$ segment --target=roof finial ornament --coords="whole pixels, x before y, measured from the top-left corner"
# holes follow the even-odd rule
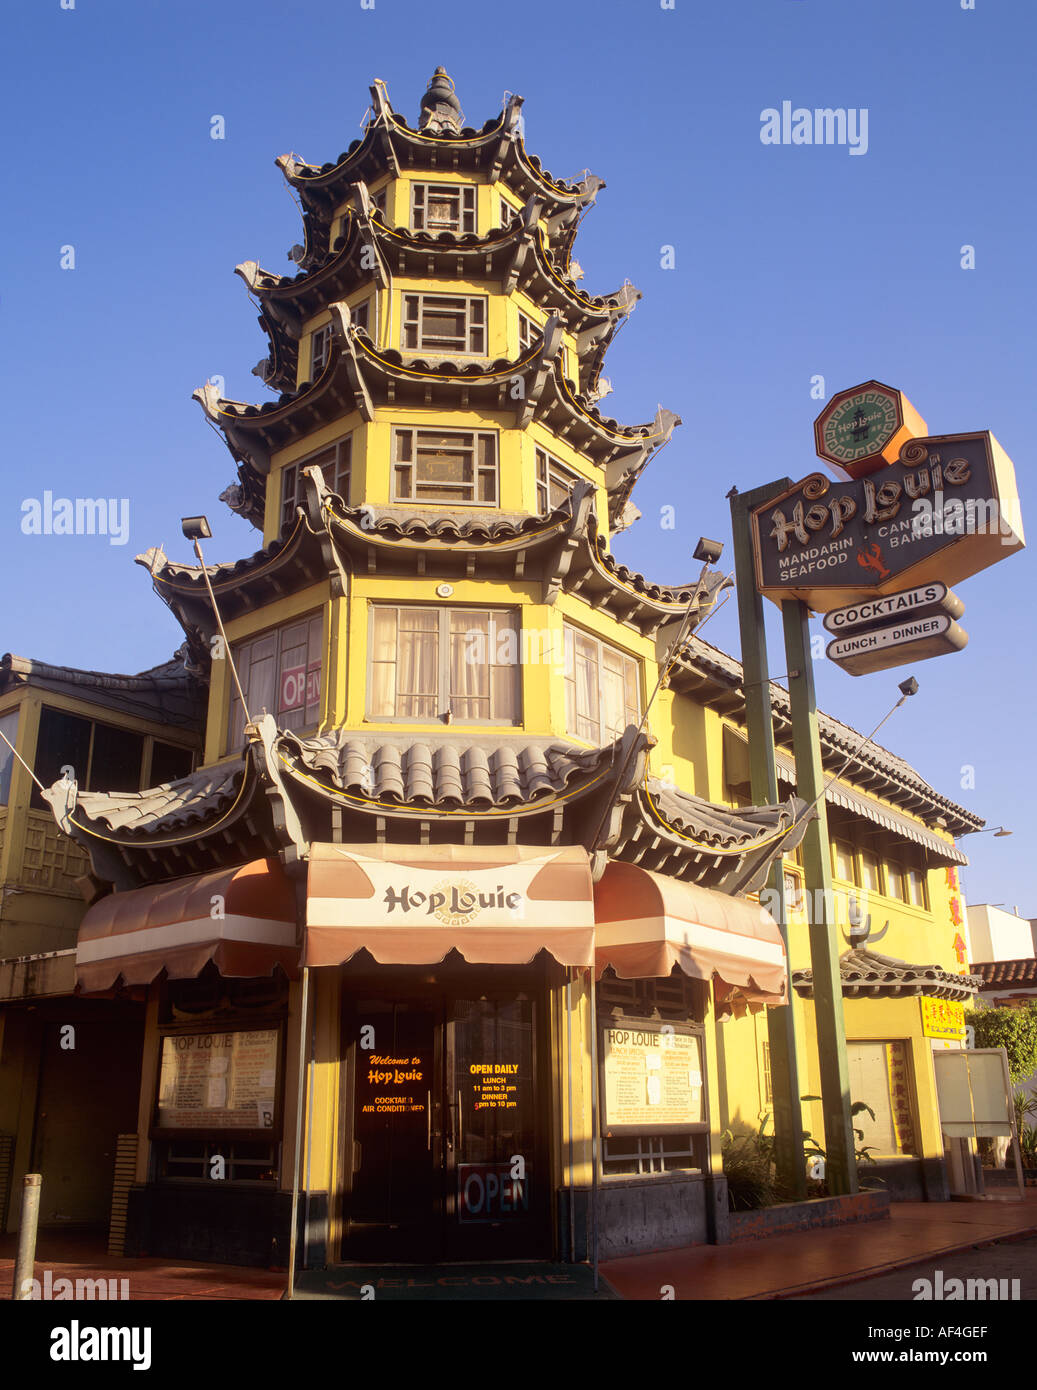
[[[455,94],[453,81],[441,65],[436,70],[422,99],[418,129],[431,134],[461,134],[463,115],[459,102]]]

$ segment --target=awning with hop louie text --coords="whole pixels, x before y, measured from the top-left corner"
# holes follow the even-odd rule
[[[164,970],[170,979],[195,978],[211,960],[225,977],[263,977],[279,966],[292,979],[298,975],[299,949],[294,888],[277,859],[269,859],[106,896],[88,909],[79,928],[76,955],[76,980],[84,992],[110,990],[120,978],[126,986],[149,984]]]
[[[728,1002],[735,1012],[744,1012],[743,1000],[751,1006],[784,1004],[788,1000],[786,954],[777,922],[759,904],[648,871],[628,863],[612,861],[595,887],[596,967],[598,977],[609,965],[620,978],[655,978],[669,976],[675,964],[690,977],[713,983],[718,1007]]]
[[[582,847],[419,845],[345,845],[313,843],[309,860],[305,966],[339,965],[364,948],[380,964],[435,964],[455,949],[468,963],[525,965],[544,949],[561,965],[590,967],[594,958],[594,900],[589,857]]]

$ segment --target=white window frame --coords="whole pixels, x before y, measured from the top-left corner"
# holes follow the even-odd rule
[[[521,356],[530,350],[543,334],[543,328],[530,316],[519,310],[518,315],[518,338]]]
[[[369,608],[368,639],[368,680],[366,705],[368,721],[376,723],[425,724],[440,722],[470,725],[518,726],[521,722],[521,619],[518,607],[502,608],[370,603]],[[478,660],[492,671],[487,695],[491,711],[487,716],[463,717],[453,714],[450,664],[452,628],[451,618],[484,613],[490,618],[486,657],[503,653],[515,659],[502,661]],[[400,643],[399,614],[416,611],[437,616],[436,689],[428,692],[399,692]],[[375,626],[379,616],[394,612],[396,619],[392,714],[375,710],[375,668],[384,664],[376,659]],[[511,669],[510,712],[500,714],[492,672]],[[397,714],[402,700],[422,696],[428,696],[434,705],[433,711],[416,714]],[[513,642],[501,648],[500,635],[509,630],[514,633]],[[481,646],[475,646],[472,654],[477,660],[484,655]]]
[[[426,502],[430,505],[499,506],[499,443],[496,431],[439,430],[416,426],[393,427],[392,464],[392,497],[395,502]],[[444,441],[438,451],[445,456],[451,453],[468,460],[467,471],[470,476],[462,481],[421,479],[417,474],[420,456],[434,454],[436,447],[429,440]],[[487,498],[478,495],[484,490],[493,494]],[[433,491],[447,494],[433,497]],[[445,441],[454,441],[452,447]]]
[[[508,228],[514,220],[520,216],[520,210],[516,208],[507,199],[499,195],[499,218],[501,228]]]
[[[641,663],[638,658],[566,621],[564,625],[565,667],[566,730],[569,735],[599,747],[618,738],[629,723],[637,723],[642,713]],[[577,710],[577,643],[587,644],[593,649],[596,672],[596,718],[592,721],[589,716],[580,716]],[[606,728],[604,715],[608,677],[619,673],[623,681],[623,724],[612,732]],[[627,698],[627,675],[632,679],[636,703],[632,707]],[[607,670],[606,661],[614,661],[619,667],[619,672]],[[584,724],[596,724],[596,729],[586,729]]]
[[[477,232],[477,190],[475,185],[465,184],[421,182],[411,184],[411,231],[426,231],[433,235],[445,231],[464,234]],[[429,216],[429,209],[433,202],[448,202],[456,202],[456,212],[444,217],[438,214],[434,218]]]
[[[470,355],[484,357],[486,353],[488,302],[487,296],[450,295],[415,293],[403,293],[400,350],[448,356]],[[434,324],[437,314],[457,317],[461,325],[460,332],[452,337],[434,332]]]
[[[231,652],[252,718],[259,718],[266,703],[252,685],[252,660],[257,648],[273,640],[273,654],[260,654],[257,660],[275,660],[274,703],[278,707],[267,711],[275,716],[279,728],[289,728],[296,732],[310,732],[319,725],[323,690],[323,609],[304,614],[232,644]],[[228,699],[226,752],[239,751],[244,739],[244,720],[235,682],[231,678]],[[300,688],[298,662],[286,668],[285,661],[305,643],[306,657],[302,667],[304,678]],[[293,716],[301,707],[302,719],[286,723],[285,715]]]
[[[348,504],[351,467],[351,448],[352,434],[349,433],[322,450],[289,464],[284,465],[281,471],[280,535],[294,526],[298,507],[303,506],[304,491],[303,468],[317,464],[323,469],[326,486]]]
[[[538,446],[535,450],[537,502],[539,515],[546,515],[562,502],[551,504],[551,485],[564,489],[571,496],[572,488],[579,479],[579,475],[573,470]]]
[[[311,382],[316,381],[327,365],[330,354],[333,330],[331,321],[313,330],[310,335],[310,361],[309,378]]]

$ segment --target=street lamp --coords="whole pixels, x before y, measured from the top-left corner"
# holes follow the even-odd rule
[[[959,839],[965,835],[988,833],[992,833],[998,838],[1010,836],[1014,832],[1002,826],[997,827],[990,827],[980,830],[960,832]]]

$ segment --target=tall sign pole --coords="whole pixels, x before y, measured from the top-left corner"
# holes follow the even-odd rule
[[[811,909],[809,916],[809,938],[826,1154],[826,1176],[829,1195],[855,1194],[858,1188],[852,1127],[838,944],[832,893],[832,879],[816,701],[807,605],[800,600],[786,600],[782,605],[786,658],[788,663],[790,707],[798,795],[813,806],[816,814],[808,823],[802,846],[805,882]]]
[[[814,422],[815,450],[836,476],[836,483],[816,472],[792,485],[787,478],[732,499],[746,687],[754,795],[776,800],[760,595],[768,597],[782,608],[798,794],[817,810],[802,840],[806,883],[812,907],[809,929],[829,1192],[854,1194],[857,1183],[822,767],[808,619],[811,610],[828,614],[830,631],[852,630],[829,646],[827,655],[855,675],[964,648],[966,635],[955,623],[963,608],[948,586],[1004,559],[1025,545],[1013,463],[989,431],[933,436],[921,416],[900,391],[873,380],[836,394]]]
[[[791,487],[789,478],[743,493],[730,494],[741,649],[752,797],[754,804],[776,804],[778,800],[770,684],[762,599],[756,587],[749,527],[749,510]],[[791,981],[787,981],[788,1004],[766,1010],[774,1120],[775,1162],[778,1177],[794,1201],[806,1198],[806,1176],[801,1138],[802,1126]],[[782,859],[773,862],[769,882],[778,909],[777,918],[789,968],[788,916]]]

